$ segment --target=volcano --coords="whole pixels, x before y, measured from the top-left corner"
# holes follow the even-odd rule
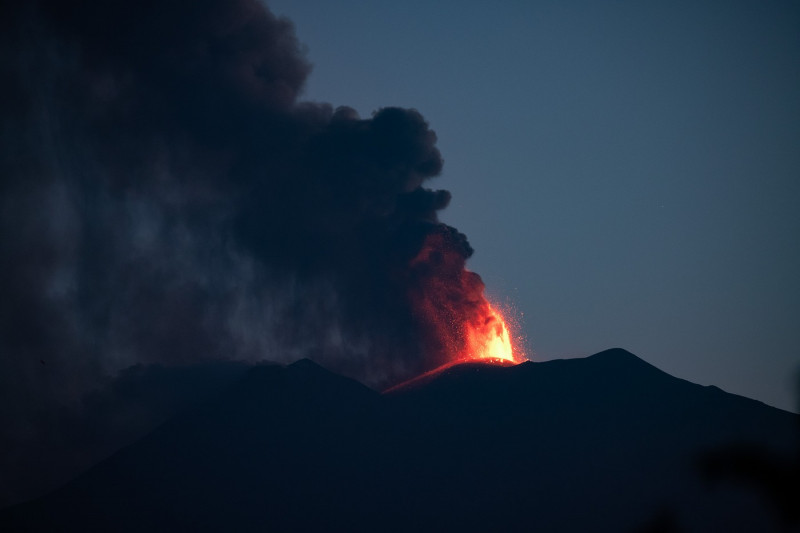
[[[702,456],[733,444],[749,443],[777,456],[788,457],[796,450],[798,416],[739,396],[672,377],[624,350],[613,349],[582,359],[502,365],[475,362],[450,366],[383,393],[328,371],[309,360],[252,368],[236,383],[177,416],[51,494],[0,512],[2,531],[413,531],[713,531],[781,531],[781,515],[768,497],[746,485],[708,485],[698,465]]]

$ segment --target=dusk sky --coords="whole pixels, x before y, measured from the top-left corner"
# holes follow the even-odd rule
[[[454,199],[439,218],[465,233],[476,251],[467,266],[481,275],[495,301],[512,303],[523,320],[521,331],[527,338],[528,355],[533,361],[586,356],[612,346],[624,347],[668,373],[701,384],[710,384],[786,409],[796,410],[795,385],[800,367],[800,208],[800,10],[796,2],[475,2],[275,1],[267,2],[274,13],[291,18],[313,68],[301,99],[351,106],[365,117],[385,105],[418,108],[436,134],[445,164],[443,174],[429,185],[451,190]]]

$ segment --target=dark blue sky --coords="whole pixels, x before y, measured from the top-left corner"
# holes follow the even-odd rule
[[[790,409],[796,406],[794,387],[800,363],[800,208],[800,8],[796,2],[539,2],[340,2],[275,0],[267,3],[273,11],[291,18],[314,66],[304,98],[354,107],[365,117],[382,106],[417,107],[437,133],[446,168],[434,184],[453,192],[453,201],[441,218],[467,234],[476,252],[469,267],[481,274],[495,299],[512,301],[523,317],[531,360],[585,356],[612,346],[624,347],[671,374]]]

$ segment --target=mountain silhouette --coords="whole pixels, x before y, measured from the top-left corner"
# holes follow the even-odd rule
[[[467,362],[435,372],[381,394],[305,360],[286,366],[256,366],[232,386],[170,420],[139,441],[123,449],[53,493],[0,512],[2,531],[565,531],[781,531],[782,523],[768,498],[744,485],[709,486],[697,465],[700,456],[723,446],[742,443],[788,456],[796,450],[798,416],[748,399],[674,378],[620,348],[586,358],[500,366]]]

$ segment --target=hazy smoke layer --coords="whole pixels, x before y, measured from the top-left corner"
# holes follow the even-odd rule
[[[448,205],[449,193],[423,188],[443,168],[435,136],[418,111],[388,107],[363,120],[351,109],[297,101],[310,68],[287,20],[274,17],[256,0],[27,1],[6,2],[0,11],[0,100],[2,107],[0,166],[0,409],[3,443],[34,442],[52,410],[78,408],[80,398],[104,379],[134,364],[184,364],[227,359],[288,361],[302,356],[380,387],[434,366],[458,336],[458,324],[444,337],[430,325],[432,296],[422,296],[429,287],[444,287],[449,309],[481,296],[483,285],[475,275],[463,281],[463,263],[472,252],[464,236],[438,222],[436,212]],[[414,306],[422,300],[429,304],[421,314]],[[450,277],[469,291],[453,289]]]

